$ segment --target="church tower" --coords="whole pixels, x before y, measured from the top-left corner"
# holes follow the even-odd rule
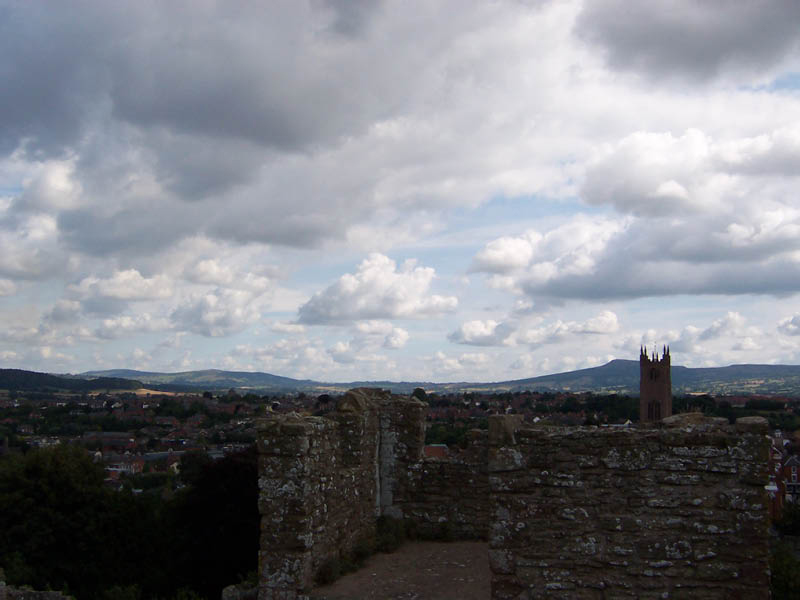
[[[644,348],[640,348],[640,422],[655,422],[672,415],[672,406],[670,360],[669,348],[665,346],[661,359],[655,350],[650,358]]]

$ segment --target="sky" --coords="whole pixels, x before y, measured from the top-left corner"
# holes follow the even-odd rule
[[[119,368],[174,372],[210,368],[252,371],[319,380],[496,381],[531,377],[638,357],[640,347],[670,346],[673,363],[694,367],[749,363],[800,364],[800,4],[794,0],[656,1],[279,0],[265,3],[200,0],[32,2],[0,1],[0,366],[60,373]]]

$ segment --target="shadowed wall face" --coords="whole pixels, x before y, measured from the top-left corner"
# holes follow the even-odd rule
[[[704,419],[700,416],[677,415],[663,421],[663,429],[559,428],[523,429],[521,424],[504,424],[505,417],[490,417],[489,477],[491,493],[490,565],[493,572],[493,599],[562,598],[767,598],[769,589],[767,501],[764,488],[767,481],[767,421],[758,417],[740,419],[734,428],[724,419]]]
[[[407,495],[410,466],[419,462],[424,444],[424,404],[374,389],[356,389],[347,393],[337,407],[337,411],[325,417],[288,416],[265,421],[259,434],[259,511],[261,515],[261,548],[259,556],[259,600],[293,600],[312,587],[315,577],[325,562],[346,556],[361,539],[374,538],[377,517],[383,514],[402,517],[402,501]]]

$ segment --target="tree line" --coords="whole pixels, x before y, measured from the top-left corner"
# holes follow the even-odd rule
[[[184,487],[174,492],[134,494],[130,489],[115,491],[105,486],[102,467],[92,462],[86,451],[76,446],[62,445],[52,448],[31,450],[24,454],[11,454],[0,460],[0,563],[9,585],[67,591],[79,600],[218,599],[223,587],[255,575],[259,545],[259,518],[257,506],[257,461],[255,448],[213,462],[204,456],[188,456],[181,478]]]

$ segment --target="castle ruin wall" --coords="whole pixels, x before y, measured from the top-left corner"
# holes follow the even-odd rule
[[[765,493],[767,458],[766,421],[757,417],[741,419],[732,427],[725,420],[679,415],[664,420],[658,428],[531,427],[518,415],[490,417],[488,432],[470,431],[467,445],[446,459],[423,459],[425,404],[377,390],[348,391],[335,412],[323,417],[277,416],[264,422],[260,434],[259,507],[262,517],[259,600],[299,600],[313,585],[315,576],[326,561],[345,557],[360,539],[375,536],[376,517],[386,515],[411,521],[421,535],[488,539],[493,600],[544,598],[768,598],[768,520]]]
[[[493,573],[492,598],[496,600],[543,598],[767,598],[769,594],[767,502],[764,487],[767,482],[767,423],[758,417],[741,419],[734,428],[724,419],[687,418],[678,414],[659,429],[571,428],[525,428],[521,422],[507,417],[490,417],[489,478],[491,493],[490,565]]]
[[[404,518],[412,520],[420,536],[437,539],[487,539],[489,526],[488,436],[486,431],[474,430],[467,432],[466,447],[451,450],[451,455],[445,459],[429,458],[410,465],[408,484],[400,501]]]
[[[419,461],[424,443],[424,405],[417,401],[400,398],[379,390],[352,390],[340,401],[337,411],[322,418],[291,415],[263,421],[259,434],[259,511],[261,515],[261,537],[259,561],[259,600],[293,600],[312,587],[315,576],[326,561],[346,556],[361,539],[374,537],[377,516],[392,513],[395,491],[407,488],[407,464]]]

